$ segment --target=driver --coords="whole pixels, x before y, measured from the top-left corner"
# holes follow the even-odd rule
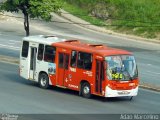
[[[122,75],[121,70],[122,66],[121,68],[121,60],[116,58],[114,58],[114,59],[108,62],[108,66],[110,73],[112,77],[112,79],[122,79]]]

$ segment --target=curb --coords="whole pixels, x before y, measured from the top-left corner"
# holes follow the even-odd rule
[[[19,59],[15,58],[16,57],[12,57],[1,55],[0,56],[0,62],[2,62],[6,63],[19,65]],[[159,92],[160,92],[160,87],[157,87],[157,86],[145,83],[142,83],[138,86],[141,88],[154,91]]]
[[[147,85],[142,83],[138,86],[141,88],[154,91],[159,92],[160,92],[160,87],[158,87],[154,85],[148,85],[150,84]]]
[[[136,36],[132,35],[123,34],[114,32],[115,31],[108,30],[103,27],[99,27],[94,25],[91,25],[88,21],[87,23],[84,19],[83,21],[82,19],[75,16],[64,10],[61,10],[61,12],[60,16],[74,23],[79,23],[78,26],[84,27],[84,28],[99,32],[107,33],[108,34],[115,35],[120,37],[124,37],[130,39],[138,41],[141,41],[151,43],[155,43],[160,44],[160,40],[154,39],[149,39]]]

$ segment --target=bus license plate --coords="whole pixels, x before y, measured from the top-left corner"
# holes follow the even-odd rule
[[[126,95],[131,93],[128,91],[121,91],[119,92],[118,93],[118,94],[123,95],[125,94]]]

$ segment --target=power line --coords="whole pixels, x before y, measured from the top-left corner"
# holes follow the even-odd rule
[[[83,23],[71,22],[64,22],[56,21],[52,20],[54,21],[50,21],[48,22],[60,23],[65,24],[65,23],[69,24],[73,24],[84,25],[89,25],[87,26],[91,25],[95,25],[103,27],[105,26],[118,27],[124,27],[122,26],[128,27],[132,27],[130,28],[137,27],[160,27],[160,25],[156,26],[158,25],[154,26],[156,25],[152,26],[154,25],[150,26],[142,25],[124,25],[118,24],[120,25],[116,24],[111,24],[113,25],[109,24],[105,24],[101,25],[97,24],[92,24],[88,23],[88,24]],[[22,17],[14,16],[1,14],[0,15],[14,18],[25,19]],[[33,18],[30,20],[38,20],[42,21],[44,20],[38,19],[33,19]]]

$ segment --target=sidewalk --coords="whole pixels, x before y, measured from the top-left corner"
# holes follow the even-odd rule
[[[14,33],[18,33],[19,36],[20,33],[25,34],[25,32],[23,28],[23,22],[18,21],[16,18],[12,18],[7,16],[0,15],[0,32],[2,33],[3,32],[7,32],[12,33],[10,32]],[[8,13],[7,13],[8,15],[10,14]],[[0,14],[2,14],[1,12]]]

